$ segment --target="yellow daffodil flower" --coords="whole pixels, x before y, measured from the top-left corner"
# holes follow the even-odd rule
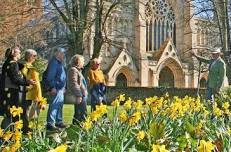
[[[23,121],[21,120],[17,121],[16,120],[15,125],[16,129],[22,129],[23,125]]]
[[[169,152],[166,148],[165,150],[165,145],[157,145],[153,144],[152,148],[152,152]]]
[[[137,110],[138,110],[142,109],[143,103],[144,102],[140,100],[136,100],[138,101],[134,102],[134,105]]]
[[[14,106],[13,105],[11,109],[10,107],[10,113],[11,113],[13,117],[19,116],[23,113],[23,109],[20,107],[17,108]]]
[[[116,107],[120,106],[120,102],[117,98],[116,100],[112,101],[111,105],[115,107]]]
[[[129,123],[130,125],[134,125],[134,124],[138,123],[138,122],[141,118],[141,113],[140,112],[137,112],[133,113],[133,114],[129,119]]]
[[[4,133],[4,129],[1,129],[0,127],[0,137],[2,137]]]
[[[125,101],[125,94],[120,94],[122,95],[119,95],[118,99],[120,102]]]
[[[130,97],[129,98],[126,102],[125,101],[124,108],[127,110],[131,109],[132,105],[132,101]]]
[[[222,107],[225,109],[229,109],[230,105],[229,102],[224,102],[226,103],[223,103]]]
[[[32,132],[28,132],[27,134],[29,139],[32,139]]]
[[[68,147],[66,144],[62,144],[64,145],[61,145],[52,150],[48,151],[49,152],[66,152]]]
[[[12,138],[13,133],[9,131],[8,131],[3,135],[3,139],[6,141],[10,140],[11,136]]]
[[[124,111],[120,113],[119,118],[120,121],[123,122],[127,121],[128,117],[127,113]]]
[[[144,139],[145,135],[145,132],[144,131],[139,131],[136,135],[136,139],[137,137],[138,141],[142,141],[140,140]]]
[[[86,130],[88,130],[92,128],[92,123],[90,119],[91,118],[87,118],[85,122],[83,123],[82,127]]]
[[[20,141],[22,136],[22,135],[21,131],[16,130],[13,136],[13,140],[16,141]]]
[[[200,143],[199,147],[198,148],[198,152],[212,152],[212,149],[213,151],[215,146],[209,141],[206,142],[205,140],[201,140]]]

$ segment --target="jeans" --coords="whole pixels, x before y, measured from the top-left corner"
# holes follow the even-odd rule
[[[55,124],[59,124],[63,123],[63,118],[62,113],[64,101],[64,91],[63,89],[61,90],[57,90],[57,94],[56,95],[49,98],[50,100],[47,116],[47,125],[52,125],[54,126]]]
[[[74,113],[73,124],[79,124],[81,122],[85,121],[85,120],[87,116],[87,98],[85,97],[83,97],[82,102],[79,104],[75,104],[74,107]]]
[[[214,97],[215,93],[213,88],[207,87],[206,94],[206,101],[211,101],[209,102],[214,103]]]

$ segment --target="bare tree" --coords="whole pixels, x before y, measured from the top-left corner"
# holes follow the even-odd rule
[[[13,0],[15,1],[9,0],[7,0],[1,3],[2,7],[0,11],[0,35],[1,33],[0,44],[1,56],[3,56],[4,52],[7,47],[10,47],[15,45],[19,45],[23,47],[24,48],[31,48],[40,47],[44,41],[44,37],[41,31],[49,26],[50,26],[48,22],[42,19],[42,16],[43,10],[41,1]]]
[[[119,0],[110,1],[106,0],[92,0],[94,1],[86,0],[74,0],[70,1],[66,0],[59,1],[53,0],[49,0],[50,2],[69,30],[69,33],[67,34],[68,46],[69,46],[68,57],[72,56],[76,53],[83,54],[86,49],[86,45],[87,41],[91,41],[93,44],[93,53],[90,58],[94,58],[99,56],[103,44],[108,43],[113,43],[110,39],[107,34],[107,22],[111,15],[115,10],[115,9],[125,3]],[[88,39],[93,36],[93,41]]]

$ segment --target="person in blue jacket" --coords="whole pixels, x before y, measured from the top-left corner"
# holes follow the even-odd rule
[[[55,56],[49,61],[47,69],[47,78],[46,82],[49,88],[49,93],[48,91],[49,97],[49,106],[47,116],[47,127],[46,125],[47,130],[54,131],[58,131],[62,128],[66,128],[66,126],[63,122],[62,109],[63,109],[64,99],[64,95],[66,83],[66,74],[62,61],[64,60],[65,56],[65,49],[63,48],[57,48],[55,54]]]

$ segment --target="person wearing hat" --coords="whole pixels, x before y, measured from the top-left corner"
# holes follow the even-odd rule
[[[207,59],[197,55],[195,53],[191,54],[196,57],[199,61],[209,64],[208,71],[209,71],[208,75],[207,86],[206,100],[208,100],[212,102],[213,104],[214,100],[214,95],[219,94],[220,91],[222,87],[224,80],[224,79],[226,75],[226,65],[224,61],[221,57],[221,48],[217,48],[217,49],[211,52],[212,56],[212,59]]]
[[[48,91],[49,96],[48,101],[49,99],[49,106],[47,116],[47,127],[46,125],[47,130],[52,131],[58,131],[62,128],[66,128],[66,126],[63,122],[62,109],[63,109],[64,99],[64,95],[66,83],[66,73],[63,65],[63,61],[65,56],[65,49],[63,48],[57,48],[54,57],[49,61],[47,69],[47,78],[46,82],[49,88],[49,93]]]

